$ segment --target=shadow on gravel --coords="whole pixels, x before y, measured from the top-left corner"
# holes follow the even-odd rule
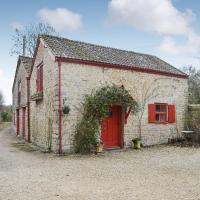
[[[11,143],[11,146],[23,151],[27,152],[31,152],[38,151],[36,149],[29,145],[25,143],[21,142],[13,142],[15,143]]]
[[[9,122],[0,122],[0,131],[4,130],[6,128],[11,127],[11,124],[13,123]]]

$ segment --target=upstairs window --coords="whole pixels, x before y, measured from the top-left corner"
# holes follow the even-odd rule
[[[19,81],[18,84],[18,105],[20,105],[21,99],[21,81]]]
[[[42,92],[43,90],[43,65],[41,64],[37,67],[37,71],[36,84],[36,88],[37,92]]]
[[[156,103],[152,104],[149,104],[148,107],[148,114],[149,122],[152,123],[170,123],[174,123],[175,121],[175,107],[176,106],[163,103]]]

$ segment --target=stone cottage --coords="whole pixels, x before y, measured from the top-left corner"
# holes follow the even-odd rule
[[[73,143],[75,128],[78,120],[81,116],[82,103],[85,96],[90,94],[94,91],[108,85],[123,86],[138,103],[141,109],[137,115],[129,115],[129,111],[125,111],[118,105],[112,105],[110,112],[111,114],[105,119],[101,135],[105,148],[123,148],[131,146],[131,140],[140,134],[144,145],[151,145],[165,143],[172,137],[181,131],[184,125],[184,117],[188,101],[188,76],[184,73],[169,64],[154,56],[123,50],[75,41],[63,38],[45,35],[40,35],[38,39],[33,59],[30,78],[30,131],[31,141],[42,148],[62,153],[63,152],[73,151]]]
[[[18,136],[22,136],[25,140],[30,141],[29,122],[29,90],[30,86],[29,85],[30,75],[32,63],[32,58],[21,56],[19,56],[16,69],[13,86],[12,90],[13,102],[13,122],[15,129],[16,133]]]

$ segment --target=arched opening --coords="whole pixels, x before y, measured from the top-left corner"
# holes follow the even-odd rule
[[[101,88],[90,95],[86,96],[84,101],[82,111],[83,109],[82,118],[78,122],[76,126],[74,142],[76,152],[83,153],[89,152],[98,144],[100,140],[103,140],[105,147],[112,148],[118,147],[122,147],[123,143],[122,138],[122,123],[124,115],[122,114],[123,110],[127,110],[131,108],[132,115],[138,111],[138,104],[124,87],[108,86],[104,86],[106,87]]]

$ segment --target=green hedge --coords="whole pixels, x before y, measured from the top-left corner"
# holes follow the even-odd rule
[[[1,114],[0,115],[3,122],[11,122],[12,121],[12,117],[10,113],[6,112],[1,112]]]

